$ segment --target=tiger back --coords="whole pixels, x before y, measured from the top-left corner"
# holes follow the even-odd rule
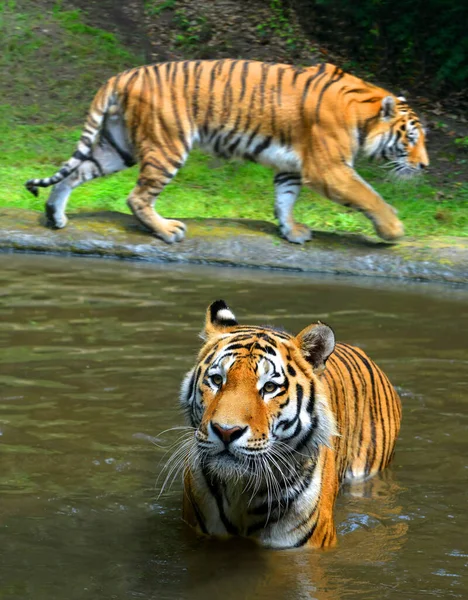
[[[81,138],[72,157],[51,177],[26,181],[26,188],[37,196],[39,187],[54,186],[46,204],[46,214],[50,225],[59,229],[67,224],[65,209],[72,190],[87,181],[139,164],[138,180],[127,201],[135,217],[155,235],[169,243],[183,240],[186,228],[183,222],[164,218],[153,209],[157,197],[184,164],[193,147],[197,145],[216,156],[254,161],[274,169],[275,211],[282,236],[292,243],[303,243],[312,238],[310,229],[294,220],[293,209],[302,184],[332,200],[360,211],[371,220],[378,235],[389,241],[403,236],[404,230],[394,211],[354,169],[354,162],[359,150],[371,158],[389,161],[396,176],[409,177],[421,172],[429,163],[425,145],[425,132],[418,117],[403,99],[345,72],[335,65],[323,64],[304,68],[252,61],[223,59],[219,60],[168,62],[131,69],[112,78],[99,90],[92,103]]]
[[[398,396],[385,375],[361,349],[345,344],[335,344],[333,330],[321,323],[309,326],[296,336],[272,328],[239,325],[224,301],[217,301],[208,308],[204,332],[205,340],[195,366],[187,375],[182,385],[181,401],[191,433],[184,451],[184,519],[200,533],[222,537],[236,535],[252,538],[265,547],[284,548],[307,545],[318,548],[332,547],[337,541],[333,514],[336,497],[342,482],[367,478],[386,467],[392,458],[401,418],[401,406]]]

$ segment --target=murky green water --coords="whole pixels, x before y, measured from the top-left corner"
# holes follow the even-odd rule
[[[104,599],[307,599],[468,598],[468,534],[468,290],[353,279],[338,280],[252,271],[147,266],[138,264],[31,256],[0,255],[0,286],[2,297],[0,368],[0,598],[45,600]],[[192,364],[207,303],[220,297],[226,299],[242,322],[281,324],[295,333],[318,317],[333,326],[339,339],[360,345],[383,367],[403,397],[403,427],[392,468],[363,487],[344,490],[337,507],[339,546],[330,552],[260,550],[240,542],[224,543],[198,540],[181,522],[181,485],[178,480],[169,493],[159,498],[156,482],[164,461],[164,451],[178,435],[160,433],[183,422],[178,410],[178,390],[182,375]]]

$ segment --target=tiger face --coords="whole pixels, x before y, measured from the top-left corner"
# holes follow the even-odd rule
[[[332,436],[336,434],[335,420],[326,400],[318,375],[335,346],[334,334],[327,325],[317,324],[306,328],[296,337],[271,328],[238,326],[235,317],[223,301],[216,301],[208,309],[204,336],[207,342],[199,354],[198,363],[187,375],[182,385],[181,402],[189,423],[195,430],[196,460],[217,476],[227,480],[233,476],[262,478],[268,468],[284,469],[293,454],[308,451],[310,455],[321,444],[330,445]]]
[[[383,99],[377,124],[367,137],[364,152],[373,159],[379,159],[387,161],[394,174],[401,178],[409,178],[421,173],[430,164],[425,144],[426,133],[418,117],[408,105],[403,97],[396,98],[388,96]]]

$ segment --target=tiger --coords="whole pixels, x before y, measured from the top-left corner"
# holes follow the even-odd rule
[[[168,461],[172,475],[178,462],[183,472],[183,519],[200,534],[221,538],[240,536],[267,548],[283,549],[303,546],[320,549],[332,548],[338,540],[334,520],[334,506],[341,483],[366,480],[385,468],[392,459],[401,421],[401,403],[397,393],[382,370],[359,348],[345,343],[336,343],[334,331],[326,324],[318,322],[308,326],[295,336],[274,327],[240,325],[224,300],[217,300],[207,308],[203,336],[204,342],[193,368],[186,374],[181,385],[180,404],[187,420],[187,438],[174,454],[175,462]]]
[[[127,200],[131,212],[152,234],[168,243],[180,241],[185,237],[186,225],[180,221],[163,217],[154,210],[156,199],[182,166],[195,145],[219,157],[244,159],[274,168],[275,210],[281,236],[290,242],[301,244],[311,239],[311,228],[294,220],[293,207],[303,185],[340,204],[360,211],[371,220],[378,236],[390,242],[404,236],[404,229],[393,208],[355,171],[354,162],[359,150],[370,158],[387,160],[398,177],[409,177],[421,172],[430,164],[425,144],[425,131],[420,120],[403,98],[345,72],[341,68],[327,63],[301,68],[285,64],[272,64],[248,60],[221,59],[217,60],[190,60],[160,63],[130,69],[111,78],[100,89],[92,102],[81,137],[71,158],[51,177],[26,181],[26,188],[37,196],[39,187],[54,186],[45,206],[48,225],[62,229],[67,223],[65,208],[72,190],[85,182],[139,164],[138,179]]]

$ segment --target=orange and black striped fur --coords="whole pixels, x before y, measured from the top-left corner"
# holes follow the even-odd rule
[[[370,477],[386,467],[392,458],[401,420],[401,406],[399,398],[386,376],[361,349],[342,343],[336,343],[331,328],[320,323],[309,326],[295,337],[275,328],[239,325],[224,301],[215,301],[208,309],[204,335],[205,341],[194,367],[185,377],[181,391],[181,403],[187,418],[190,434],[176,454],[178,461],[184,463],[184,519],[201,533],[217,536],[239,535],[252,538],[265,547],[284,548],[308,545],[319,549],[335,545],[334,505],[341,483]]]
[[[378,236],[392,241],[403,235],[403,228],[394,211],[354,170],[353,164],[359,149],[371,157],[390,161],[396,174],[406,177],[419,172],[429,163],[425,147],[425,134],[418,118],[403,99],[327,64],[304,68],[242,60],[200,60],[163,63],[131,69],[112,78],[101,88],[92,102],[83,133],[74,154],[53,177],[29,180],[25,186],[37,196],[38,188],[55,185],[45,207],[51,225],[60,228],[66,225],[65,207],[71,191],[82,183],[139,163],[139,178],[127,202],[134,215],[157,236],[168,242],[180,241],[185,235],[185,225],[179,221],[165,219],[153,210],[156,198],[181,167],[194,145],[225,158],[238,157],[270,166],[277,172],[274,181],[276,197],[275,210],[282,235],[291,242],[302,243],[312,238],[308,227],[293,221],[293,207],[301,186],[306,185],[334,201],[363,212],[373,222]]]

